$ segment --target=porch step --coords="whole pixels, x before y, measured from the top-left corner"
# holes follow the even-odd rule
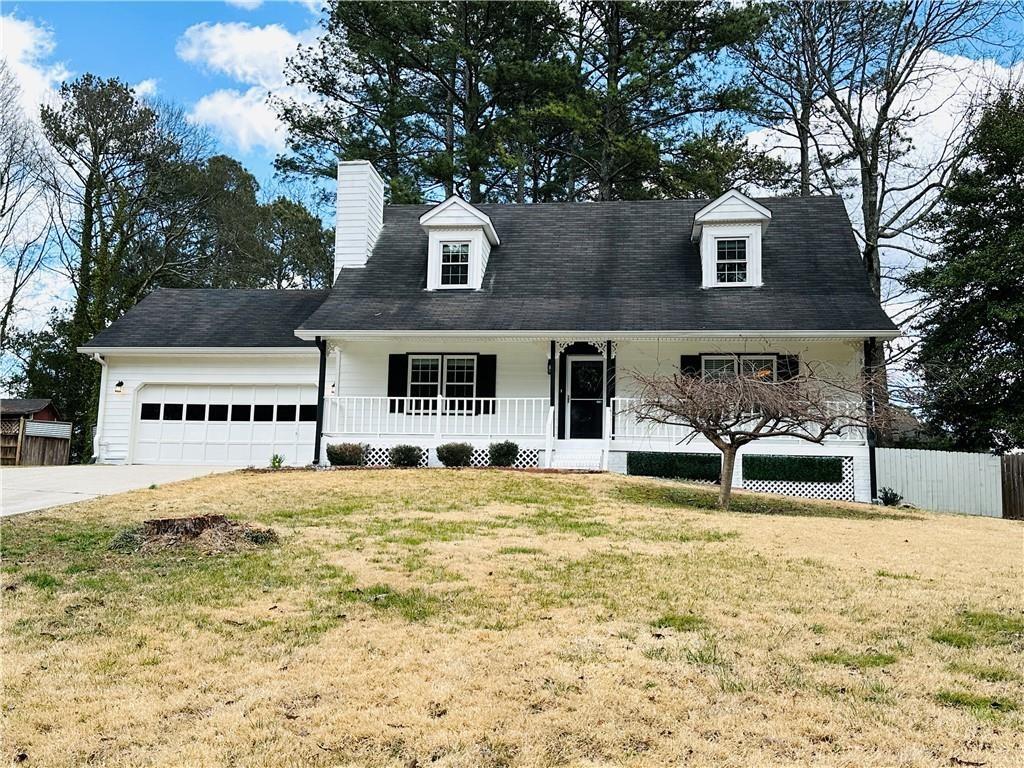
[[[558,469],[600,470],[602,466],[602,449],[562,448],[555,447],[553,454],[551,467]]]

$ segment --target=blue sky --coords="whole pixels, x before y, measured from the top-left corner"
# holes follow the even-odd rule
[[[0,15],[4,16],[0,42],[5,58],[19,58],[21,67],[31,70],[24,78],[23,89],[34,91],[42,89],[32,82],[36,73],[43,72],[41,86],[55,87],[63,76],[73,77],[86,72],[118,77],[160,98],[178,103],[209,128],[220,150],[239,159],[265,183],[270,180],[276,147],[269,138],[268,113],[252,114],[258,100],[269,89],[282,85],[272,79],[283,57],[292,51],[299,40],[308,39],[318,18],[314,3],[290,2],[141,2],[0,2]],[[45,94],[28,93],[28,99],[45,99]]]

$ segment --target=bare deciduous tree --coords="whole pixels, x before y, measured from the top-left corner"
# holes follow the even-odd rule
[[[3,287],[0,311],[0,350],[7,350],[12,322],[17,315],[22,294],[44,264],[47,252],[46,245],[51,229],[50,205],[44,180],[47,158],[36,127],[26,116],[20,106],[20,90],[5,62],[0,61],[0,283]]]
[[[729,508],[736,455],[741,448],[757,440],[772,437],[788,437],[819,444],[829,437],[838,437],[851,430],[880,427],[888,408],[866,403],[864,395],[872,389],[863,377],[852,377],[816,371],[812,365],[800,374],[785,381],[776,381],[756,373],[718,378],[709,378],[678,372],[671,375],[652,375],[637,371],[631,373],[640,388],[638,402],[630,409],[638,421],[677,426],[692,430],[684,442],[703,436],[722,453],[719,507]]]

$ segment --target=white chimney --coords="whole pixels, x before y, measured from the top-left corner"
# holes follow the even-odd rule
[[[363,160],[338,162],[338,181],[336,211],[336,237],[334,267],[334,280],[337,281],[340,271],[345,268],[359,268],[364,267],[382,228],[384,199],[384,182],[370,162]]]

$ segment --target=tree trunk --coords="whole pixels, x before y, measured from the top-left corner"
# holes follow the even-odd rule
[[[620,10],[617,2],[608,3],[605,31],[607,42],[607,54],[605,78],[606,86],[602,132],[602,140],[598,192],[599,200],[606,201],[613,199],[613,167],[615,160],[613,148],[617,132],[618,112],[621,34],[620,29]]]
[[[802,97],[801,109],[796,128],[798,136],[800,157],[800,197],[810,197],[811,192],[810,183],[810,122],[812,105]]]
[[[736,454],[738,449],[733,446],[728,446],[722,450],[722,460],[720,484],[720,489],[718,501],[718,507],[725,510],[729,509],[731,498]]]

